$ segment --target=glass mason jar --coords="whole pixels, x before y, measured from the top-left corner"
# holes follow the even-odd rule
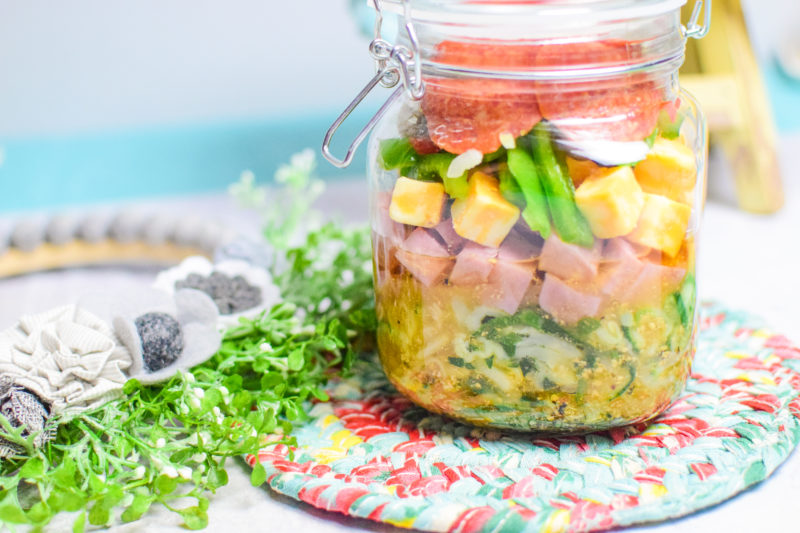
[[[697,321],[695,270],[698,226],[704,199],[707,144],[706,124],[695,100],[677,85],[688,32],[703,33],[695,23],[688,30],[679,24],[682,0],[589,0],[472,2],[464,0],[381,0],[376,7],[406,16],[398,47],[390,53],[384,40],[372,49],[383,54],[384,82],[404,82],[384,109],[370,140],[368,154],[379,357],[389,379],[408,399],[432,411],[479,426],[553,432],[597,430],[646,420],[662,412],[681,391],[690,372]],[[386,67],[402,55],[398,68]]]

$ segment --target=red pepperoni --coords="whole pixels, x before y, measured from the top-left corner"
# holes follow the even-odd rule
[[[422,109],[426,117],[429,135],[437,146],[451,153],[460,154],[474,148],[483,153],[495,152],[501,146],[500,135],[506,132],[517,137],[531,130],[541,119],[532,82],[492,79],[479,79],[435,78],[428,81],[422,103]],[[506,69],[529,66],[535,56],[533,46],[492,44],[484,42],[467,43],[446,41],[437,46],[437,61],[451,66]]]
[[[641,74],[634,74],[621,78],[617,76],[604,80],[543,82],[538,84],[538,104],[543,117],[556,125],[563,134],[572,139],[596,139],[622,141],[644,140],[655,128],[663,102],[663,90],[652,80]],[[537,67],[567,68],[572,67],[577,69],[596,66],[613,67],[627,64],[639,54],[636,43],[621,41],[598,41],[582,43],[549,44],[538,47],[536,62]]]
[[[439,146],[436,145],[430,137],[413,137],[408,139],[411,145],[417,153],[425,155],[439,152],[440,150]]]

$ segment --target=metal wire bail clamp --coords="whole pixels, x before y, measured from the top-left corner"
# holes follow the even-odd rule
[[[682,28],[684,38],[700,39],[706,36],[710,28],[712,7],[712,0],[697,0],[695,4],[687,26]],[[705,4],[705,7],[702,26],[698,23],[701,10]]]
[[[376,74],[367,84],[334,122],[325,135],[322,146],[323,157],[339,169],[349,166],[359,146],[392,105],[404,92],[413,100],[420,100],[424,93],[424,84],[422,78],[422,67],[418,40],[411,16],[410,0],[402,0],[404,15],[404,26],[409,46],[391,43],[382,38],[383,13],[380,5],[382,0],[371,0],[376,13],[374,37],[369,46],[369,52],[376,64]],[[337,130],[374,88],[379,84],[385,88],[395,88],[402,80],[402,87],[397,88],[359,133],[349,147],[343,159],[338,158],[331,153],[330,144]]]

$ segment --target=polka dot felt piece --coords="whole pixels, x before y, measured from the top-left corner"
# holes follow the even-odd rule
[[[310,419],[294,431],[298,446],[273,445],[246,459],[252,465],[259,460],[267,472],[267,482],[274,490],[323,509],[419,530],[463,532],[534,531],[596,531],[682,516],[723,501],[769,476],[789,455],[800,438],[800,350],[783,337],[767,331],[754,317],[713,304],[702,307],[701,334],[691,379],[681,397],[662,415],[648,423],[582,436],[553,437],[478,430],[429,413],[411,404],[389,385],[376,362],[364,361],[351,378],[330,385],[331,402],[315,405]]]

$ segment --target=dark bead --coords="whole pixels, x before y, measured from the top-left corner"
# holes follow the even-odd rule
[[[214,271],[208,276],[203,276],[196,274],[191,274],[185,279],[175,283],[175,289],[181,289],[188,288],[202,291],[212,298],[222,315],[229,315],[250,309],[259,305],[262,301],[261,288],[252,285],[241,275],[230,277],[220,272]]]
[[[184,339],[180,324],[175,318],[165,313],[153,312],[136,318],[135,323],[142,347],[144,366],[148,371],[153,372],[163,369],[176,361],[184,349]]]

